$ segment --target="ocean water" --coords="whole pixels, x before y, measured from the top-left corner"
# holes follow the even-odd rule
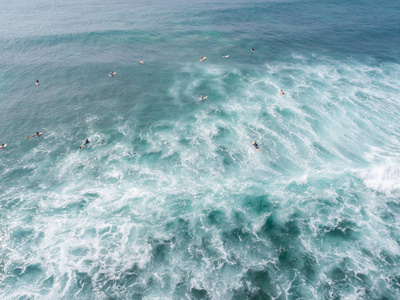
[[[0,154],[0,299],[400,299],[400,4],[399,0],[319,1],[306,0],[162,1],[35,1],[2,2],[0,13],[0,141],[9,145]],[[91,143],[80,151],[80,146],[87,137]],[[38,131],[43,132],[43,136],[25,139]],[[259,143],[261,151],[255,151],[252,141]],[[201,93],[209,97],[199,102]]]

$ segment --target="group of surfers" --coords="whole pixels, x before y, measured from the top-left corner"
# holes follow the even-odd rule
[[[81,149],[90,143],[88,139],[86,139],[79,149]],[[42,135],[42,133],[36,132],[36,134],[32,135],[25,138],[29,138],[36,137]],[[255,148],[256,150],[261,151],[258,144],[254,141],[252,144]],[[203,95],[205,94],[202,94],[200,99],[203,100],[207,98],[208,97]],[[113,71],[111,71],[109,76],[113,76],[117,73]],[[0,149],[4,149],[7,144],[1,144]],[[201,61],[203,61],[207,58],[204,56],[202,56],[200,60]],[[35,85],[38,86],[39,84],[39,80],[36,80]],[[284,91],[280,89],[280,93],[283,95],[285,95]],[[256,49],[252,48],[251,48],[251,52],[254,53]],[[229,55],[222,55],[223,58],[225,58],[229,57]],[[141,58],[139,62],[142,64],[144,64],[144,62]]]

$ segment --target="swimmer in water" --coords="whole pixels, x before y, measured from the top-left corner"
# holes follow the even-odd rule
[[[36,80],[35,85],[38,86],[39,84],[39,80]]]
[[[283,95],[285,95],[285,94],[282,89],[281,91],[280,89],[280,93]]]
[[[255,51],[255,49],[253,48],[251,48],[251,52],[254,53]]]
[[[144,61],[141,59],[139,62],[142,64],[144,64]]]
[[[79,149],[81,149],[88,144],[89,144],[89,140],[87,139],[86,139],[83,145],[81,145]]]
[[[253,143],[252,143],[256,150],[261,151],[259,148],[258,144],[254,141]]]
[[[42,135],[41,133],[37,132],[37,133],[31,136],[25,137],[28,138],[34,137]]]
[[[4,149],[5,148],[5,144],[2,144],[0,147],[0,149]]]

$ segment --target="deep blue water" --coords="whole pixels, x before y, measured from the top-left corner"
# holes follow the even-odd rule
[[[96,1],[38,2],[24,1],[2,3],[0,14],[0,142],[8,145],[0,153],[0,299],[400,299],[400,127],[399,123],[400,103],[400,1],[166,1],[160,2]],[[43,136],[25,139],[39,130]],[[78,150],[87,137],[91,144]],[[255,151],[252,141],[257,141],[261,151]],[[200,102],[201,93],[209,97]]]

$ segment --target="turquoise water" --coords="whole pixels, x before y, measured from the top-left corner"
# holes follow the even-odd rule
[[[23,0],[1,4],[0,17],[0,142],[9,144],[0,153],[0,299],[400,299],[400,127],[399,122],[400,102],[400,3],[396,1],[225,1],[131,2],[124,0],[109,2],[92,1],[36,2]],[[38,131],[43,132],[41,137],[24,139]],[[80,151],[80,146],[87,137],[91,143]],[[254,151],[252,141],[258,141],[261,151]],[[204,101],[198,101],[202,93],[209,97]],[[118,73],[113,77],[108,76],[111,70]]]

